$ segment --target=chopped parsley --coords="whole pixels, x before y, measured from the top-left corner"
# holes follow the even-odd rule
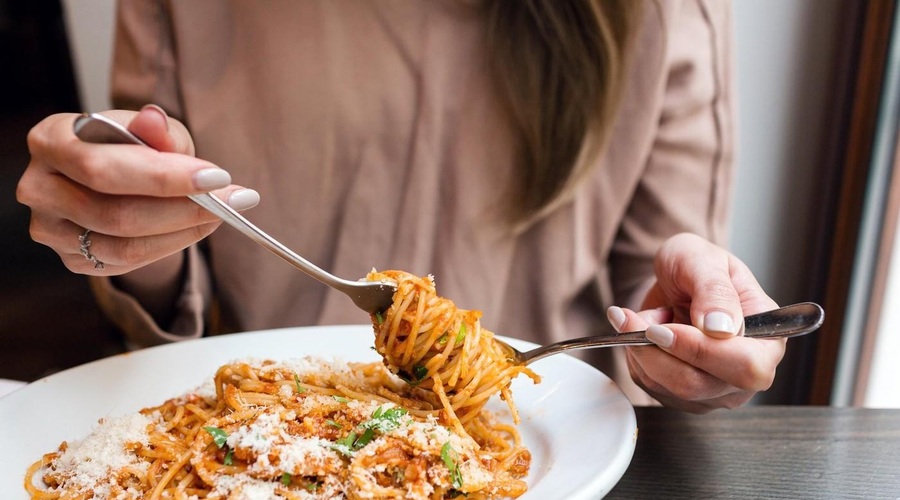
[[[334,450],[347,456],[350,456],[353,450],[353,446],[357,438],[357,434],[355,431],[351,431],[348,435],[343,438],[336,441],[331,447]]]
[[[333,395],[332,398],[341,403],[345,403],[349,402],[349,399],[345,397],[338,395]]]
[[[294,374],[294,379],[297,393],[304,393],[306,392],[306,388],[304,388],[301,384],[299,376],[296,374]]]
[[[292,478],[291,474],[287,472],[284,472],[281,477],[281,483],[285,486],[286,486],[290,485]]]
[[[227,451],[223,459],[223,464],[228,466],[233,465],[233,450],[226,445],[228,435],[225,431],[216,427],[207,426],[202,428],[213,437],[213,441],[219,449],[225,448]]]
[[[418,385],[423,380],[428,376],[428,369],[422,365],[416,365],[412,367],[413,372],[412,375],[401,369],[397,372],[397,376],[407,383],[414,386]]]
[[[326,419],[326,423],[330,426],[335,428],[340,429],[342,428],[342,425],[339,423],[335,421],[330,419]]]
[[[406,409],[399,407],[394,407],[386,409],[384,406],[379,406],[373,413],[371,419],[361,425],[366,428],[373,428],[384,434],[400,427],[400,418],[408,413]]]
[[[467,328],[466,324],[462,323],[455,337],[455,346],[461,345],[464,341],[467,332]],[[439,345],[444,345],[449,341],[449,335],[446,331],[437,341]]]
[[[441,457],[450,474],[451,484],[452,488],[457,489],[461,488],[463,483],[461,474],[458,463],[459,459],[457,452],[452,447],[449,442],[445,442],[441,449]]]
[[[378,325],[379,325],[383,324],[384,320],[384,318],[381,312],[376,312],[375,315],[376,321]]]
[[[371,442],[376,437],[376,432],[383,434],[397,429],[401,424],[400,418],[407,414],[407,410],[399,407],[385,408],[384,406],[380,406],[374,410],[371,418],[361,423],[345,437],[336,441],[331,447],[336,451],[348,456],[353,452],[362,448]]]
[[[374,429],[370,428],[366,428],[363,433],[359,436],[353,444],[353,449],[356,450],[360,449],[368,444],[373,439],[374,435]]]
[[[224,430],[211,426],[203,427],[203,429],[213,437],[213,440],[217,447],[221,448],[225,446],[228,435]]]
[[[455,342],[456,346],[462,344],[465,338],[467,332],[467,328],[465,324],[464,323],[460,325],[460,328],[456,336]]]

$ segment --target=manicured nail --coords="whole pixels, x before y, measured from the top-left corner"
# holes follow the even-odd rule
[[[241,189],[234,192],[228,197],[227,203],[234,209],[239,211],[251,208],[259,204],[260,200],[260,196],[258,192],[252,189]]]
[[[616,306],[612,306],[607,309],[607,317],[609,322],[617,331],[621,331],[621,329],[624,325],[627,319],[627,318],[624,312],[620,307]]]
[[[167,114],[160,106],[153,104],[147,104],[140,109],[143,110],[152,110],[160,114],[166,127],[166,130],[168,130],[168,118]]]
[[[652,342],[662,348],[670,348],[674,341],[674,333],[669,329],[661,325],[650,325],[646,331],[646,337]]]
[[[196,189],[204,191],[209,191],[226,187],[231,184],[231,175],[226,171],[219,168],[206,168],[196,172],[193,177],[193,182]]]
[[[736,331],[735,325],[731,317],[727,313],[720,311],[714,311],[707,314],[704,318],[704,328],[707,332],[724,333],[731,335],[735,335]]]

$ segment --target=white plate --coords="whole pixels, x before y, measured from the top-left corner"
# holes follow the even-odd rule
[[[380,359],[371,348],[374,339],[370,325],[278,329],[207,338],[151,348],[100,360],[46,377],[0,398],[0,491],[5,499],[28,498],[22,486],[26,468],[44,453],[55,450],[61,441],[83,439],[101,417],[118,416],[157,404],[195,388],[213,375],[219,366],[232,360],[248,357],[282,360],[311,354],[348,361],[372,361]],[[635,414],[627,398],[608,377],[572,356],[558,355],[536,362],[532,367],[544,379],[536,386],[523,376],[513,381],[513,395],[523,419],[519,429],[533,456],[532,467],[528,477],[529,491],[522,499],[596,499],[605,495],[618,482],[631,461],[637,435]],[[488,407],[502,414],[505,403],[495,398]],[[528,343],[503,338],[517,347],[531,347]]]

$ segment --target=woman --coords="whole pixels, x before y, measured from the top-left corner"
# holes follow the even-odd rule
[[[31,237],[55,249],[72,271],[90,275],[100,304],[136,347],[224,332],[296,325],[363,322],[366,318],[343,296],[298,273],[236,233],[184,197],[209,190],[249,217],[297,252],[339,276],[359,279],[372,267],[435,275],[439,292],[464,308],[484,310],[484,326],[498,333],[543,343],[603,331],[606,320],[620,331],[647,328],[657,346],[595,352],[593,362],[613,376],[635,403],[649,401],[639,387],[664,404],[696,412],[739,405],[770,385],[785,342],[740,338],[742,316],[775,307],[742,263],[723,249],[732,171],[733,109],[729,6],[724,3],[694,1],[643,3],[629,1],[365,2],[158,2],[147,0],[119,4],[113,87],[117,111],[108,112],[156,149],[79,143],[72,133],[73,115],[51,115],[28,135],[32,159],[19,184],[18,199],[32,209]]]

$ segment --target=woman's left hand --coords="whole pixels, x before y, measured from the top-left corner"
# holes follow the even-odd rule
[[[785,352],[785,339],[754,339],[741,336],[744,316],[775,309],[778,305],[767,296],[745,264],[725,250],[695,235],[682,233],[667,240],[657,253],[655,261],[656,282],[649,291],[639,312],[612,306],[608,312],[610,322],[619,332],[648,329],[648,336],[657,346],[627,347],[627,360],[631,376],[637,384],[664,405],[695,413],[704,413],[717,408],[734,408],[746,403],[758,392],[768,389],[774,380],[775,371]]]

